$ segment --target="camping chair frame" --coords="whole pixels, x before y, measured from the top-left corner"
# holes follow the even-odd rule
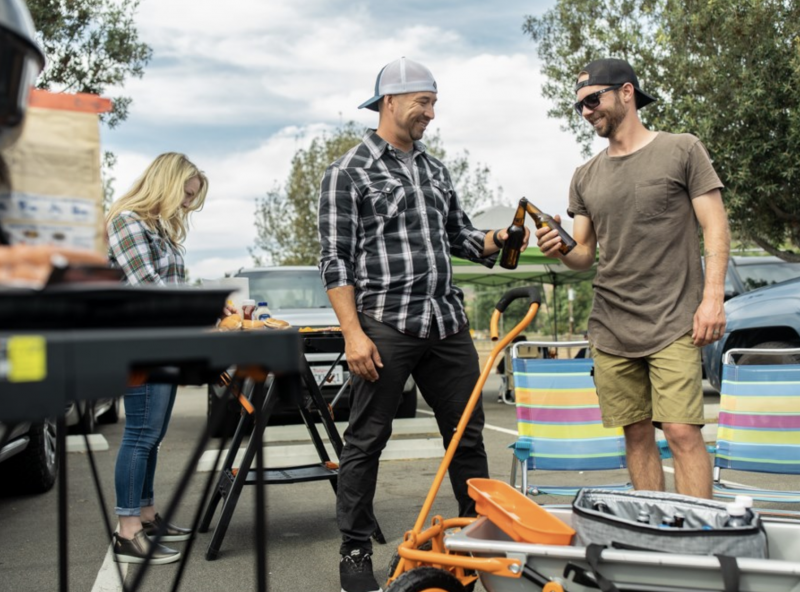
[[[513,453],[510,484],[517,487],[517,470],[521,473],[520,491],[531,495],[544,494],[570,496],[576,493],[580,486],[528,486],[529,465],[542,470],[609,470],[626,468],[624,435],[621,428],[615,430],[602,427],[591,371],[592,365],[591,359],[579,359],[526,358],[519,355],[526,347],[570,349],[588,347],[587,341],[527,341],[514,344],[512,348],[512,362],[515,374],[515,396],[517,408],[519,438],[511,446]],[[544,399],[550,398],[549,405],[540,396],[532,392],[528,397],[525,390],[534,390],[535,373],[528,376],[522,370],[524,366],[543,369],[542,382],[559,380],[559,365],[574,372],[564,372],[564,406],[554,405],[552,397],[543,394]],[[604,488],[623,490],[633,489],[632,483],[622,483],[595,485]],[[571,443],[577,450],[574,454],[568,449]],[[527,423],[531,428],[529,434],[524,433]],[[558,420],[566,416],[570,419],[566,422]],[[547,433],[543,435],[535,433],[537,429]]]
[[[800,503],[800,491],[784,491],[745,486],[723,482],[721,476],[723,468],[769,474],[800,475],[800,364],[749,365],[745,364],[735,365],[734,358],[747,354],[774,356],[800,355],[800,349],[754,349],[736,348],[727,351],[723,357],[720,415],[713,471],[713,492],[716,497],[732,498],[738,495],[747,495],[760,502]]]

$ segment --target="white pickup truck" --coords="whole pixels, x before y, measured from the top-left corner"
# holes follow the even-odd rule
[[[248,278],[250,298],[257,302],[267,302],[272,317],[289,322],[295,328],[310,327],[314,328],[338,326],[338,321],[328,299],[317,268],[312,266],[282,266],[278,267],[243,268],[227,275],[231,277]],[[216,385],[208,385],[208,417],[210,418],[220,404],[226,406],[226,417],[222,426],[213,436],[232,435],[239,418],[239,402],[219,398],[224,389]],[[335,368],[331,377],[320,389],[326,403],[330,404],[349,377],[344,355]],[[396,416],[402,418],[415,417],[417,405],[417,387],[410,376],[405,385],[403,399]],[[339,354],[321,353],[306,353],[306,359],[318,380],[322,380]],[[346,388],[334,408],[336,420],[346,420],[349,405]],[[295,408],[282,404],[275,411],[271,423],[293,416],[300,417]]]

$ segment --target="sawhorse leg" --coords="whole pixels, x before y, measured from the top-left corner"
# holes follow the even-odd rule
[[[252,399],[255,404],[256,412],[261,414],[260,430],[254,427],[239,468],[234,475],[233,470],[233,464],[239,447],[232,444],[221,471],[217,491],[219,498],[212,504],[210,503],[203,522],[209,524],[220,497],[224,499],[222,512],[212,535],[206,554],[206,560],[213,560],[217,558],[220,548],[254,458],[259,447],[263,447],[263,430],[267,423],[268,417],[277,401],[277,381],[273,380],[264,396],[264,383],[255,385]],[[244,416],[240,421],[234,440],[239,436],[239,444],[242,439],[248,417]]]

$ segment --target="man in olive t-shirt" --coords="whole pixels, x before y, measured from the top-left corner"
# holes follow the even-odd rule
[[[598,244],[600,253],[593,306],[589,321],[589,336],[595,360],[595,379],[604,425],[624,428],[629,472],[636,489],[664,490],[664,476],[653,430],[662,427],[675,460],[675,483],[679,493],[711,498],[711,463],[700,431],[704,420],[700,348],[720,338],[725,329],[724,284],[729,248],[728,224],[720,192],[722,185],[701,142],[692,135],[649,131],[640,121],[637,110],[656,99],[641,90],[631,65],[620,59],[602,59],[589,63],[578,76],[576,109],[610,145],[575,171],[571,184],[568,214],[574,217],[573,233],[578,246],[566,256],[560,256],[558,233],[544,229],[536,232],[540,247],[546,256],[559,257],[571,269],[587,269],[593,264]],[[703,274],[698,224],[703,233],[706,268]]]

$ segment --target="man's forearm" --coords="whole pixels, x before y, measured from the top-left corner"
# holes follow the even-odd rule
[[[327,290],[327,294],[336,315],[345,338],[350,334],[362,331],[355,302],[355,292],[353,286],[341,286]]]
[[[727,270],[729,255],[729,243],[726,225],[724,231],[706,232],[704,236],[705,251],[704,255],[705,269],[704,297],[724,298],[724,287]]]

